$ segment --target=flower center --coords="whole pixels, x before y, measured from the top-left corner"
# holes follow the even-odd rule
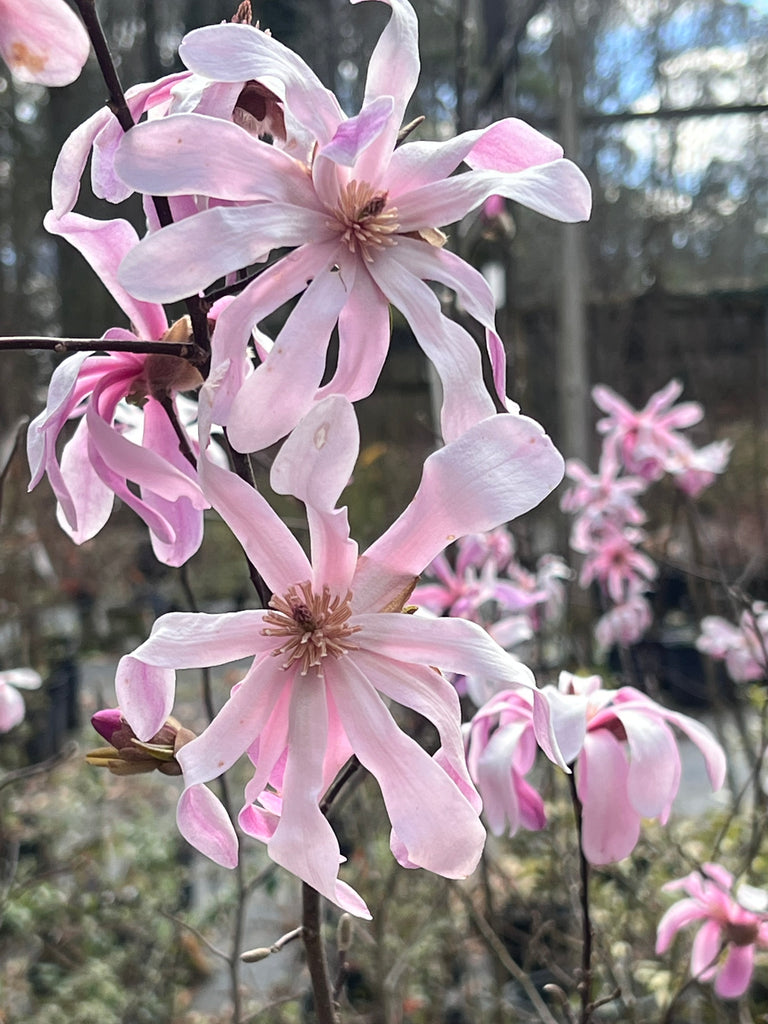
[[[300,662],[300,672],[303,677],[311,667],[317,668],[322,676],[321,660],[329,654],[337,658],[356,647],[348,638],[361,627],[351,627],[346,622],[352,614],[350,604],[352,594],[350,590],[343,599],[338,595],[332,597],[329,587],[325,585],[321,594],[313,593],[310,582],[306,581],[290,588],[284,596],[273,596],[269,603],[270,609],[263,619],[271,628],[262,629],[262,635],[285,638],[285,642],[273,651],[273,656],[288,655],[281,668],[288,669],[296,662]]]
[[[396,240],[390,237],[400,229],[397,220],[398,212],[395,206],[387,207],[388,192],[375,192],[368,183],[352,180],[344,187],[334,212],[335,220],[329,223],[333,228],[339,231],[342,239],[353,253],[359,252],[367,262],[373,262],[373,254],[378,248],[396,245]]]

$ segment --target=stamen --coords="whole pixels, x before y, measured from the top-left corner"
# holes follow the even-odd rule
[[[340,195],[339,202],[334,212],[335,220],[330,222],[331,226],[339,232],[352,253],[358,252],[368,262],[373,262],[373,253],[378,248],[393,246],[397,242],[391,236],[399,230],[397,209],[393,206],[387,207],[388,192],[375,192],[367,182],[360,182],[353,180],[348,183]]]
[[[313,593],[310,582],[306,581],[289,589],[284,596],[275,595],[269,602],[270,610],[263,619],[271,628],[262,629],[262,635],[286,638],[286,642],[273,651],[273,656],[288,655],[281,667],[288,670],[295,662],[300,662],[300,675],[306,676],[310,668],[316,668],[322,676],[322,659],[331,654],[336,659],[357,646],[349,641],[349,637],[361,628],[346,625],[352,613],[350,604],[353,593],[349,590],[344,598],[338,595],[332,596],[329,586],[324,586],[321,594]]]

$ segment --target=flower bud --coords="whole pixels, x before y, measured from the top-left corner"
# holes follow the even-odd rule
[[[175,756],[180,748],[194,738],[194,733],[183,727],[175,718],[168,718],[157,734],[147,742],[139,740],[123,717],[119,708],[99,710],[91,719],[93,727],[111,745],[88,752],[85,761],[94,766],[107,768],[115,775],[129,775],[146,773],[156,770],[165,775],[174,776],[182,775],[182,771]]]

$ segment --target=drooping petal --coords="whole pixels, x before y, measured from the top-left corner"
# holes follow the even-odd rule
[[[135,228],[126,221],[120,219],[101,221],[73,213],[58,218],[50,211],[43,221],[46,230],[65,239],[84,256],[115,300],[128,317],[139,337],[149,340],[161,339],[168,326],[166,316],[161,306],[153,303],[141,302],[128,293],[117,280],[117,268],[125,255],[139,243]]]
[[[62,452],[60,475],[62,487],[57,486],[55,482],[56,476],[49,467],[49,477],[58,500],[57,519],[64,530],[76,544],[81,544],[97,535],[109,519],[114,503],[114,493],[102,480],[94,468],[89,455],[89,436],[87,423],[84,417]]]
[[[722,930],[718,921],[706,920],[702,925],[694,939],[691,952],[691,974],[699,980],[709,980],[715,975],[717,961],[723,941]]]
[[[115,682],[117,700],[126,720],[140,740],[149,741],[162,727],[172,710],[175,693],[175,668],[154,666],[130,655],[125,655],[118,664]]]
[[[394,256],[383,252],[369,267],[369,272],[382,292],[405,316],[419,344],[436,369],[443,389],[443,402],[441,412],[441,428],[445,441],[454,440],[476,423],[494,414],[495,407],[483,380],[481,358],[476,342],[459,324],[445,316],[435,293]]]
[[[577,779],[578,793],[582,806],[582,849],[587,860],[593,865],[602,865],[618,861],[629,855],[638,841],[640,830],[640,817],[627,798],[628,763],[622,745],[608,730],[600,729],[587,734],[578,764]]]
[[[228,437],[237,451],[260,451],[286,435],[311,407],[320,385],[325,368],[327,349],[331,334],[347,296],[346,287],[337,274],[327,270],[319,272],[308,286],[289,316],[266,359],[245,381],[232,404],[228,425]],[[264,409],[270,409],[269,415],[264,415]]]
[[[450,878],[466,877],[476,866],[484,845],[485,833],[475,810],[465,798],[446,772],[413,740],[400,730],[376,691],[377,678],[367,678],[361,673],[355,660],[347,657],[327,668],[327,683],[333,695],[347,735],[360,761],[377,778],[395,834],[406,849],[409,862]]]
[[[202,733],[179,750],[177,758],[183,769],[185,781],[188,786],[208,782],[226,772],[251,745],[260,734],[285,688],[290,686],[291,678],[268,653],[256,659],[246,675],[213,720]]]
[[[0,733],[7,732],[22,722],[25,716],[25,702],[21,695],[11,686],[4,681],[0,681]]]
[[[323,765],[328,724],[328,712],[324,687],[317,678],[299,679],[293,690],[290,713],[290,743],[284,779],[282,814],[268,847],[270,857],[332,901],[355,916],[370,918],[370,914],[363,900],[349,886],[337,879],[341,857],[337,840],[329,823],[318,807],[322,795]]]
[[[754,956],[755,948],[754,944],[742,946],[731,944],[728,949],[725,960],[717,975],[714,987],[717,995],[725,999],[737,999],[745,993],[750,983],[754,966]]]
[[[221,802],[206,786],[198,785],[185,789],[180,799],[177,809],[177,824],[180,832],[189,843],[216,863],[226,868],[234,868],[238,860],[238,840],[233,826]]]
[[[606,724],[610,729],[610,718],[618,718],[626,731],[630,753],[630,759],[627,782],[627,793],[634,808],[643,817],[653,818],[664,815],[675,798],[680,778],[680,759],[675,740],[669,728],[656,716],[627,710],[620,705],[614,705],[603,713],[609,717]],[[593,721],[593,726],[603,718],[599,714]]]

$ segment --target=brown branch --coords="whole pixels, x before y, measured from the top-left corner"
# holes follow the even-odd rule
[[[197,366],[202,365],[208,358],[207,353],[195,343],[140,339],[131,340],[68,338],[62,338],[39,336],[21,336],[19,337],[0,337],[0,350],[48,350],[60,353],[66,353],[87,351],[98,352],[125,352],[137,354],[158,354],[175,356],[186,359]]]

